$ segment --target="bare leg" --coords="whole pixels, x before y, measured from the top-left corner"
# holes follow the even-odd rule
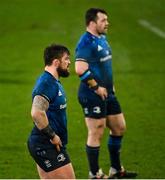
[[[37,165],[37,169],[40,177],[42,179],[75,179],[75,176],[73,168],[71,163],[68,164],[55,170],[48,172],[46,172]]]

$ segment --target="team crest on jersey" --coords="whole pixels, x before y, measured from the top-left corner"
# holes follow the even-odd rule
[[[58,162],[60,162],[63,161],[61,162],[65,161],[66,158],[65,157],[63,153],[60,153],[57,157]]]
[[[102,48],[99,44],[98,47],[98,51],[100,51],[104,48],[103,47]]]
[[[93,112],[97,114],[101,113],[101,108],[98,106],[97,106],[93,108]]]
[[[59,89],[58,96],[62,96],[62,93]]]

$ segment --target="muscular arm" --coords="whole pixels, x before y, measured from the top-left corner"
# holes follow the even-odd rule
[[[87,62],[83,61],[79,61],[81,60],[75,62],[75,69],[76,73],[80,76],[86,71],[88,70],[89,66]],[[96,80],[95,79],[91,79],[93,80],[88,81],[89,87],[96,86],[97,84]]]
[[[46,132],[44,134],[48,135],[49,138],[50,134],[51,133],[51,140],[50,138],[51,143],[55,145],[57,149],[57,151],[60,151],[60,147],[62,146],[62,143],[58,135],[57,136],[54,132],[52,133],[53,129],[52,131],[52,128],[50,133],[50,129],[51,127],[50,126],[48,127],[49,122],[47,117],[46,112],[49,106],[49,102],[43,97],[39,95],[36,95],[33,100],[31,111],[31,115],[35,124],[40,131],[41,129],[42,133],[44,128],[45,129],[47,128]]]
[[[44,128],[48,125],[48,121],[47,117],[46,112],[49,106],[49,102],[43,97],[39,95],[36,95],[33,100],[31,111],[31,115],[35,124],[36,125],[39,130],[40,128],[40,130]]]
[[[84,73],[88,68],[89,66],[87,62],[83,61],[76,61],[75,64],[75,70],[78,75],[80,75]]]

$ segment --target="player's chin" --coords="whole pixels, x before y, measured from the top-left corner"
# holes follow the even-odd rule
[[[108,27],[106,25],[103,29],[103,32],[106,33],[107,33],[108,29]]]
[[[107,34],[108,30],[108,28],[105,28],[104,30],[104,34]]]
[[[69,76],[70,75],[70,71],[69,66],[66,71],[66,72],[68,75]]]
[[[64,71],[61,75],[63,77],[68,77],[70,74],[69,70]]]

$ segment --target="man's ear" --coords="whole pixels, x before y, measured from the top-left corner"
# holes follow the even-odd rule
[[[91,21],[90,24],[92,26],[96,26],[96,22],[95,21]]]
[[[59,59],[55,59],[54,58],[53,63],[56,67],[58,67],[60,63]]]

